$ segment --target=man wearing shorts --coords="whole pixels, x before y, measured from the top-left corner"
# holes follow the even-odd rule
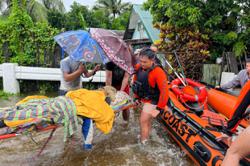
[[[143,102],[143,108],[141,112],[140,119],[140,127],[141,131],[140,132],[141,136],[140,138],[143,145],[148,139],[149,135],[151,131],[151,124],[152,118],[156,117],[159,113],[163,111],[167,103],[168,99],[168,90],[167,77],[165,71],[159,66],[155,62],[156,56],[154,52],[149,48],[145,48],[140,51],[139,57],[140,61],[135,67],[136,72],[134,76],[133,82],[132,89],[135,95],[135,100]]]

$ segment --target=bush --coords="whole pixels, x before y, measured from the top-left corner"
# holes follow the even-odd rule
[[[60,82],[56,81],[38,81],[26,80],[22,80],[18,83],[20,83],[20,88],[21,92],[19,93],[24,94],[38,94],[50,96],[58,96],[59,86],[60,86]],[[101,83],[83,82],[83,88],[91,90],[95,90],[99,88],[101,86],[105,86],[103,85],[105,84]]]
[[[46,55],[53,55],[52,51],[54,48],[55,43],[52,37],[60,32],[56,29],[51,27],[45,23],[33,23],[31,18],[23,8],[13,5],[10,16],[4,21],[0,23],[0,63],[5,62],[12,62],[17,63],[20,65],[26,65],[33,66],[39,64],[43,64]]]
[[[160,31],[160,40],[155,42],[155,44],[161,51],[165,53],[166,59],[171,62],[171,63],[175,69],[179,69],[179,73],[181,71],[179,65],[178,67],[177,58],[179,59],[181,64],[184,69],[184,73],[186,77],[198,80],[200,80],[202,76],[202,64],[208,59],[209,55],[208,46],[208,40],[207,36],[202,34],[198,31],[193,31],[188,28],[178,28],[174,26],[170,26],[169,24],[157,24],[155,25]],[[174,50],[177,53],[174,56]],[[168,72],[172,73],[171,71]]]
[[[250,13],[249,11],[250,3],[245,3],[245,1],[239,0],[227,1],[223,1],[223,3],[218,3],[218,1],[190,0],[148,0],[144,3],[144,7],[149,10],[153,16],[155,22],[162,24],[157,26],[161,31],[161,39],[168,39],[172,41],[168,43],[166,40],[160,41],[159,45],[163,44],[162,49],[169,51],[173,45],[175,49],[179,47],[178,52],[188,51],[182,55],[185,59],[185,56],[190,57],[190,49],[194,50],[192,61],[197,61],[194,63],[201,63],[195,59],[209,53],[214,60],[218,57],[222,56],[223,52],[231,52],[233,51],[236,56],[241,56],[245,55],[249,52],[250,40],[249,36],[250,34]],[[187,65],[190,60],[188,57],[186,60]],[[166,44],[168,48],[165,48]]]
[[[58,94],[59,84],[59,82],[55,81],[42,81],[26,80],[21,80],[20,82],[19,80],[20,86],[21,94],[28,93],[35,93],[44,95],[48,93],[52,93]]]

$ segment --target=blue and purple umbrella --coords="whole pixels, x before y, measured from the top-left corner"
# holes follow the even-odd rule
[[[61,46],[64,51],[68,53],[68,54],[73,60],[78,61],[88,62],[95,63],[101,63],[105,64],[105,63],[109,62],[109,60],[103,50],[99,45],[90,35],[87,31],[82,30],[78,30],[76,31],[70,31],[64,32],[54,37],[55,41]]]

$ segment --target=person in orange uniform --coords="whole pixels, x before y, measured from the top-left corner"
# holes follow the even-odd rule
[[[138,101],[142,102],[143,106],[140,117],[140,140],[142,144],[145,144],[149,137],[151,130],[151,124],[152,118],[156,117],[160,112],[163,112],[168,100],[168,90],[167,77],[165,71],[159,66],[155,62],[156,56],[154,52],[149,48],[145,48],[140,51],[139,58],[139,64],[135,65],[135,74],[133,80],[132,89],[134,93],[135,97],[135,102],[138,103]]]

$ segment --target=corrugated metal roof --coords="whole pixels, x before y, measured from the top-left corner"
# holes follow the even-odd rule
[[[142,5],[135,5],[137,4],[133,5],[133,10],[134,10],[137,15],[138,13],[138,15],[144,26],[149,37],[152,42],[154,42],[154,41],[159,39],[159,37],[160,31],[157,29],[153,27],[153,20],[152,16],[149,11],[144,10]]]

